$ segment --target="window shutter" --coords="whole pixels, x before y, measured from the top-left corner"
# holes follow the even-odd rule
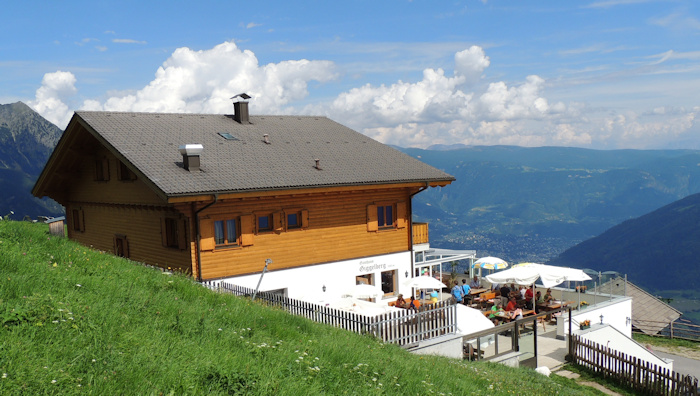
[[[177,222],[178,231],[177,229],[178,241],[178,245],[179,249],[183,250],[187,249],[187,245],[188,241],[187,236],[187,223],[186,219],[182,219]]]
[[[407,227],[408,217],[407,208],[407,204],[404,200],[396,204],[396,217],[397,215],[396,222],[397,228],[401,229]]]
[[[168,247],[167,234],[168,234],[166,218],[161,218],[161,238],[162,246],[167,247]]]
[[[304,229],[308,228],[309,224],[309,214],[308,210],[303,210],[300,212],[301,216],[301,227]]]
[[[378,225],[377,206],[372,204],[371,204],[367,206],[367,230],[370,232],[374,231],[378,231]]]
[[[200,219],[200,233],[201,237],[200,244],[200,250],[205,251],[209,251],[214,250],[215,246],[214,227],[213,221],[209,219]]]
[[[255,216],[252,214],[248,214],[240,216],[241,232],[241,246],[248,246],[253,245]]]
[[[85,232],[85,219],[84,212],[81,208],[78,212],[79,216],[78,218],[80,230],[79,231],[81,232]]]
[[[102,170],[103,172],[102,179],[100,180],[107,181],[110,179],[109,164],[109,159],[107,158],[103,158],[102,161]]]
[[[274,212],[272,216],[273,220],[273,229],[277,232],[282,232],[284,228],[282,220],[282,212]]]

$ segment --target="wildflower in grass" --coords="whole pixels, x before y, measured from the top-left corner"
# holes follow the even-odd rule
[[[52,384],[54,384],[58,381],[54,379],[54,380],[51,381]]]
[[[82,285],[80,284],[76,284],[76,287],[82,287]]]
[[[7,378],[7,373],[3,373],[2,376],[3,380],[5,378]]]

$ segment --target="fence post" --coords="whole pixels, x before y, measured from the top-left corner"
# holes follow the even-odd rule
[[[673,339],[674,337],[674,329],[673,327],[674,323],[672,320],[670,323],[670,338]]]

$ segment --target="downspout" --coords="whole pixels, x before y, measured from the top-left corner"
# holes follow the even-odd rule
[[[195,230],[196,237],[197,267],[197,281],[202,283],[201,268],[201,235],[199,223],[199,213],[213,205],[218,202],[218,195],[216,192],[214,195],[214,200],[210,203],[199,209],[194,212]],[[192,205],[194,206],[194,202]]]
[[[411,273],[411,278],[413,278],[415,273],[415,255],[413,249],[413,232],[412,223],[413,225],[412,218],[412,198],[417,194],[429,188],[429,182],[425,182],[425,187],[421,187],[419,190],[414,193],[410,194],[409,199],[409,213],[410,215],[408,220],[409,234],[409,240],[411,255],[411,263],[410,267]]]

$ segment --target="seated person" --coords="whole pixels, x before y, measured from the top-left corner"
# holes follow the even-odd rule
[[[510,312],[514,311],[519,308],[517,303],[515,297],[510,297],[510,300],[505,309],[506,311]]]
[[[420,306],[420,301],[411,296],[409,300],[407,308],[409,309],[413,309],[417,310]]]
[[[543,298],[543,302],[546,304],[549,304],[553,302],[554,300],[553,296],[551,294],[551,289],[548,289],[545,294]]]
[[[476,289],[481,288],[481,284],[477,276],[475,274],[473,278],[473,279],[470,283],[470,287]]]
[[[438,292],[437,290],[433,290],[430,294],[430,301],[433,303],[437,303],[438,301]]]
[[[531,285],[526,291],[525,293],[526,307],[528,309],[533,309],[533,296],[534,298],[533,289]]]
[[[405,308],[407,303],[405,299],[403,298],[403,294],[399,294],[395,304],[396,307]]]
[[[499,301],[496,305],[495,303],[491,308],[490,313],[488,316],[489,320],[490,318],[494,324],[497,325],[500,323],[497,315],[502,312],[503,312],[502,305]]]
[[[518,308],[516,308],[516,309],[508,313],[510,319],[512,320],[521,319],[523,318],[523,314],[522,309]]]

